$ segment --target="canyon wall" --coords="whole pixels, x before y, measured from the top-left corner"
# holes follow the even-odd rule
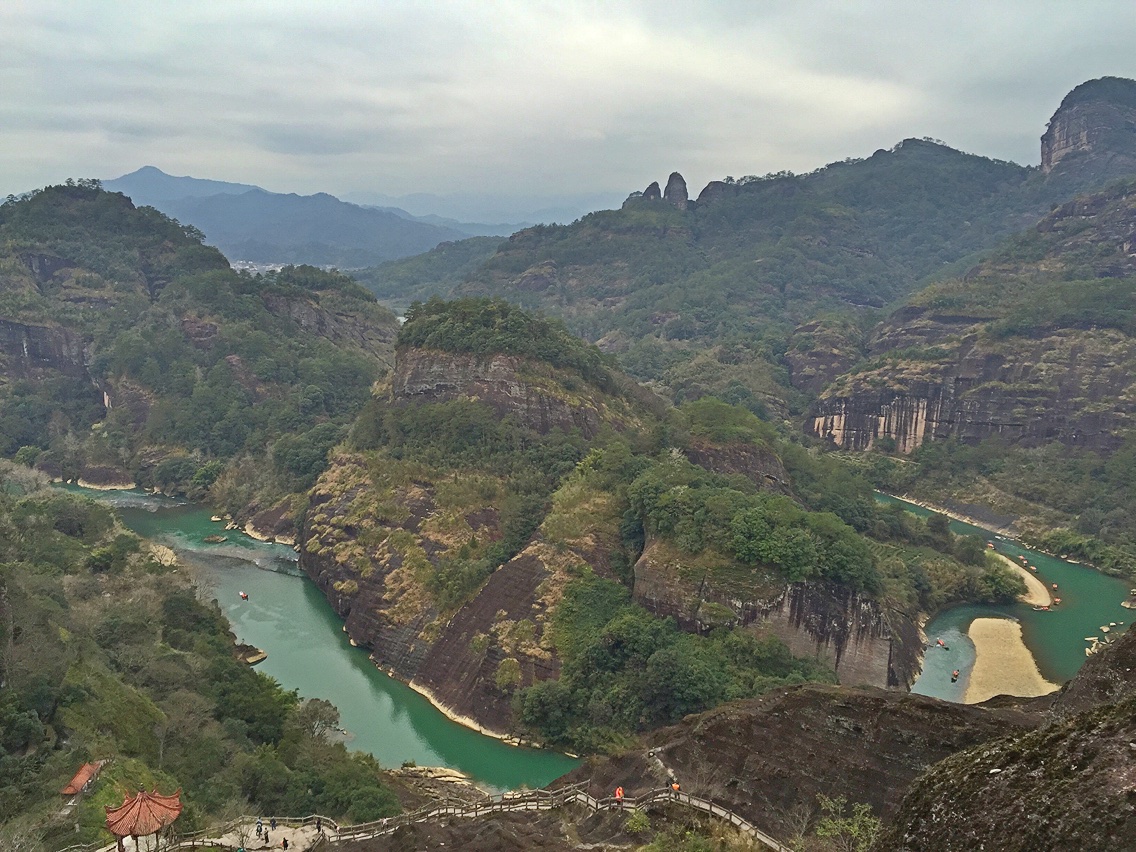
[[[661,542],[651,541],[635,565],[634,600],[657,615],[674,618],[683,629],[703,633],[720,626],[740,627],[775,636],[786,644],[794,655],[817,658],[833,668],[842,684],[908,689],[920,671],[923,647],[915,621],[902,613],[884,610],[879,603],[845,587],[820,582],[790,583],[758,575],[739,577],[695,567]]]

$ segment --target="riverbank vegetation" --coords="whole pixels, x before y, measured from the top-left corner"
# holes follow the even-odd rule
[[[338,713],[327,702],[306,700],[238,661],[226,620],[217,607],[200,603],[185,573],[121,527],[111,511],[87,500],[48,489],[22,469],[0,470],[0,675],[0,831],[23,825],[48,848],[80,842],[109,842],[102,805],[120,805],[124,793],[157,787],[167,793],[181,787],[186,807],[177,825],[184,832],[237,812],[318,813],[361,822],[395,813],[399,804],[372,757],[351,753],[328,737]],[[83,762],[110,760],[74,814],[64,814],[59,792]]]
[[[1131,496],[1136,486],[1136,439],[1129,437],[1117,451],[1108,454],[1056,444],[1035,448],[1012,447],[994,438],[973,446],[953,441],[926,443],[903,462],[881,457],[848,460],[862,467],[881,489],[899,493],[916,491],[925,499],[966,512],[989,512],[991,523],[1016,523],[1026,541],[1039,549],[1091,564],[1108,571],[1136,577],[1136,520],[1131,511]]]

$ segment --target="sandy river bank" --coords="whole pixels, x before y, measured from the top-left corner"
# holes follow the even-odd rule
[[[1023,641],[1021,627],[1017,621],[1003,618],[976,618],[966,632],[976,648],[976,659],[968,680],[964,701],[969,704],[978,703],[1000,694],[1028,697],[1043,695],[1059,689],[1059,685],[1046,680],[1039,671],[1035,659]]]

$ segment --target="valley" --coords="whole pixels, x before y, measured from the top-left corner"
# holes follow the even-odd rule
[[[597,800],[624,786],[632,798],[673,783],[802,848],[825,848],[824,826],[868,832],[886,849],[945,848],[936,797],[960,820],[976,812],[970,849],[996,835],[999,821],[949,787],[981,791],[1009,811],[1047,814],[1067,844],[1113,841],[1132,821],[1125,767],[1097,747],[1127,735],[1131,685],[1127,598],[1136,574],[1133,300],[1136,296],[1136,81],[1102,77],[1070,91],[1048,124],[1037,168],[960,152],[934,139],[913,139],[809,172],[714,180],[695,195],[679,173],[570,224],[528,226],[510,236],[432,241],[446,225],[402,219],[424,242],[393,242],[365,259],[331,239],[352,230],[335,198],[304,197],[310,240],[268,223],[266,234],[330,258],[263,271],[236,270],[200,229],[87,179],[46,187],[0,204],[0,814],[0,843],[32,831],[35,852],[106,843],[100,810],[126,788],[179,786],[185,793],[184,832],[219,824],[243,810],[352,824],[417,810],[447,787],[410,770],[453,767],[490,792],[578,784]],[[691,815],[653,813],[643,836],[607,813],[565,816],[555,834],[578,822],[616,849],[714,833]],[[254,226],[258,187],[204,181],[187,198]],[[107,758],[109,767],[68,823],[52,802],[76,763]],[[1027,765],[1049,792],[1080,772],[1069,801],[1025,801],[1018,786]],[[1020,570],[1024,564],[1061,603],[1024,605]],[[879,493],[895,493],[988,523],[998,534]],[[1089,825],[1075,813],[1095,783],[1106,806]],[[423,843],[470,841],[463,829],[437,824]],[[129,177],[169,189],[180,179],[144,171]],[[535,843],[532,832],[502,819],[494,830]],[[223,247],[230,254],[262,238],[252,230]],[[382,262],[351,274],[316,267]],[[252,669],[244,643],[269,655]]]

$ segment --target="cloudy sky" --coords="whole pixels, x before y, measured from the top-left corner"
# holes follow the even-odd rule
[[[1136,77],[1136,18],[1131,0],[903,0],[656,2],[629,0],[438,0],[434,2],[298,0],[0,0],[0,192],[20,191],[75,176],[114,177],[149,163],[171,173],[258,184],[275,191],[402,194],[416,192],[564,196],[608,192],[620,197],[678,169],[696,193],[709,179],[782,170],[807,171],[834,160],[868,155],[909,136],[931,136],[966,151],[1031,164],[1038,162],[1038,138],[1065,93],[1082,81],[1105,75]]]

